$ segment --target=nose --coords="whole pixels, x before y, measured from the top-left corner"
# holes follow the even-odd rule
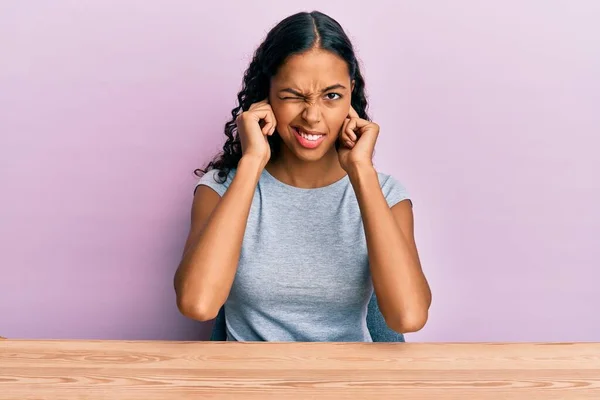
[[[316,104],[308,104],[305,108],[302,114],[302,118],[310,125],[313,126],[321,121],[321,112],[319,108]]]

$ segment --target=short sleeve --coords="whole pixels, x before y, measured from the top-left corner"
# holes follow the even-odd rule
[[[382,173],[378,173],[381,188],[385,198],[390,208],[400,202],[404,200],[409,200],[412,206],[412,200],[406,188],[397,180],[393,176]]]
[[[209,171],[201,177],[198,181],[194,189],[194,194],[198,187],[202,185],[210,187],[222,197],[231,183],[234,175],[235,174],[234,170],[230,171],[230,172],[224,181],[219,175],[219,170],[215,169]]]

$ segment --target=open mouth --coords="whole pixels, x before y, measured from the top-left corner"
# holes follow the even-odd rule
[[[324,139],[326,135],[324,134],[304,131],[303,129],[296,127],[292,127],[296,138],[301,146],[306,148],[313,149],[317,147]]]

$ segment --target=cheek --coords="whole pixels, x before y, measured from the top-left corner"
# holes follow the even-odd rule
[[[294,119],[295,113],[288,107],[280,105],[272,105],[273,112],[275,116],[277,122],[277,126],[281,129],[290,124],[290,122]]]
[[[327,119],[330,132],[335,132],[335,133],[339,132],[344,122],[348,115],[348,111],[343,108],[332,110]]]

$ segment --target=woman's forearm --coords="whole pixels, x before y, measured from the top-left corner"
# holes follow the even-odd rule
[[[402,333],[420,330],[425,323],[431,299],[430,289],[421,268],[417,253],[411,249],[409,242],[400,228],[382,192],[376,171],[371,164],[354,168],[349,175],[357,197],[362,217],[365,232],[372,278],[380,309],[389,327]]]
[[[200,233],[195,239],[184,254],[175,278],[178,301],[181,310],[186,310],[189,317],[200,320],[209,320],[214,318],[228,297],[236,272],[249,213],[256,187],[263,167],[258,160],[242,158],[232,182],[206,222]]]

